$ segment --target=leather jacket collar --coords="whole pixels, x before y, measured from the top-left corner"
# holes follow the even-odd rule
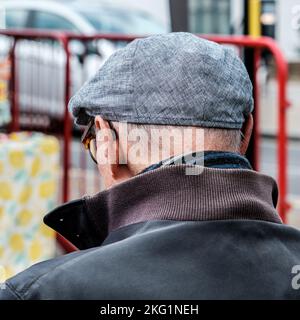
[[[278,192],[276,183],[271,177],[246,169],[229,169],[211,168],[189,165],[171,165],[173,166],[162,167],[136,176],[120,184],[99,193],[91,197],[86,197],[62,205],[45,216],[44,221],[47,225],[54,229],[80,249],[85,249],[101,245],[104,240],[110,232],[124,226],[149,220],[186,220],[199,221],[233,219],[252,219],[263,220],[278,223],[282,222],[275,209],[277,202]]]

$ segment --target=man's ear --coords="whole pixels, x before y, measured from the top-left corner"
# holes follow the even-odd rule
[[[95,116],[95,123],[96,131],[100,130],[103,131],[104,136],[104,140],[107,144],[107,148],[105,148],[105,153],[97,152],[97,156],[98,166],[100,173],[104,178],[104,182],[107,188],[119,183],[132,177],[133,175],[129,168],[126,164],[120,164],[120,142],[116,131],[111,127],[109,122],[105,120],[100,116]],[[105,164],[101,164],[101,157],[105,157],[108,161],[107,160]],[[98,141],[97,146],[98,148]]]
[[[98,154],[97,152],[97,157],[104,157],[108,160],[105,166],[110,172],[110,173],[113,177],[116,173],[117,168],[119,164],[119,141],[117,138],[116,134],[112,128],[111,127],[109,122],[101,117],[102,116],[96,116],[95,119],[95,124],[96,130],[98,133],[100,129],[101,130],[101,134],[103,134],[104,140],[107,146],[105,150],[105,154]],[[99,162],[101,167],[101,159],[99,159],[98,164]]]
[[[245,155],[248,148],[252,132],[253,128],[253,118],[252,114],[248,114],[250,115],[247,117],[241,130],[243,135],[243,136],[240,147],[240,153],[243,155]]]

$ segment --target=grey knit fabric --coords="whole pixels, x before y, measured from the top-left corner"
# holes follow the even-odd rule
[[[152,36],[142,39],[137,39],[133,41],[124,48],[118,50],[109,58],[91,80],[85,83],[81,89],[70,99],[69,108],[77,124],[86,125],[91,116],[100,115],[108,120],[125,122],[149,124],[190,125],[196,126],[241,129],[246,116],[253,110],[252,85],[244,65],[234,50],[200,38],[190,33],[179,32]]]

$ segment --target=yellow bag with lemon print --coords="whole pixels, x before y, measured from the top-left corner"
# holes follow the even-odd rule
[[[0,266],[1,270],[0,278],[0,282],[23,270],[32,264],[53,257],[55,253],[55,235],[53,231],[43,224],[42,219],[47,212],[57,205],[58,194],[59,156],[59,144],[56,138],[39,133],[31,133],[21,132],[8,135],[0,135]]]

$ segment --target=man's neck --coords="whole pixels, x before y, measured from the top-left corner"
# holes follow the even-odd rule
[[[151,165],[147,167],[140,172],[141,173],[147,172],[161,167],[166,166],[178,164],[200,165],[202,166],[216,168],[223,168],[252,169],[251,165],[246,157],[234,152],[220,151],[197,151],[199,152],[188,153],[190,154],[179,155],[172,157]]]

